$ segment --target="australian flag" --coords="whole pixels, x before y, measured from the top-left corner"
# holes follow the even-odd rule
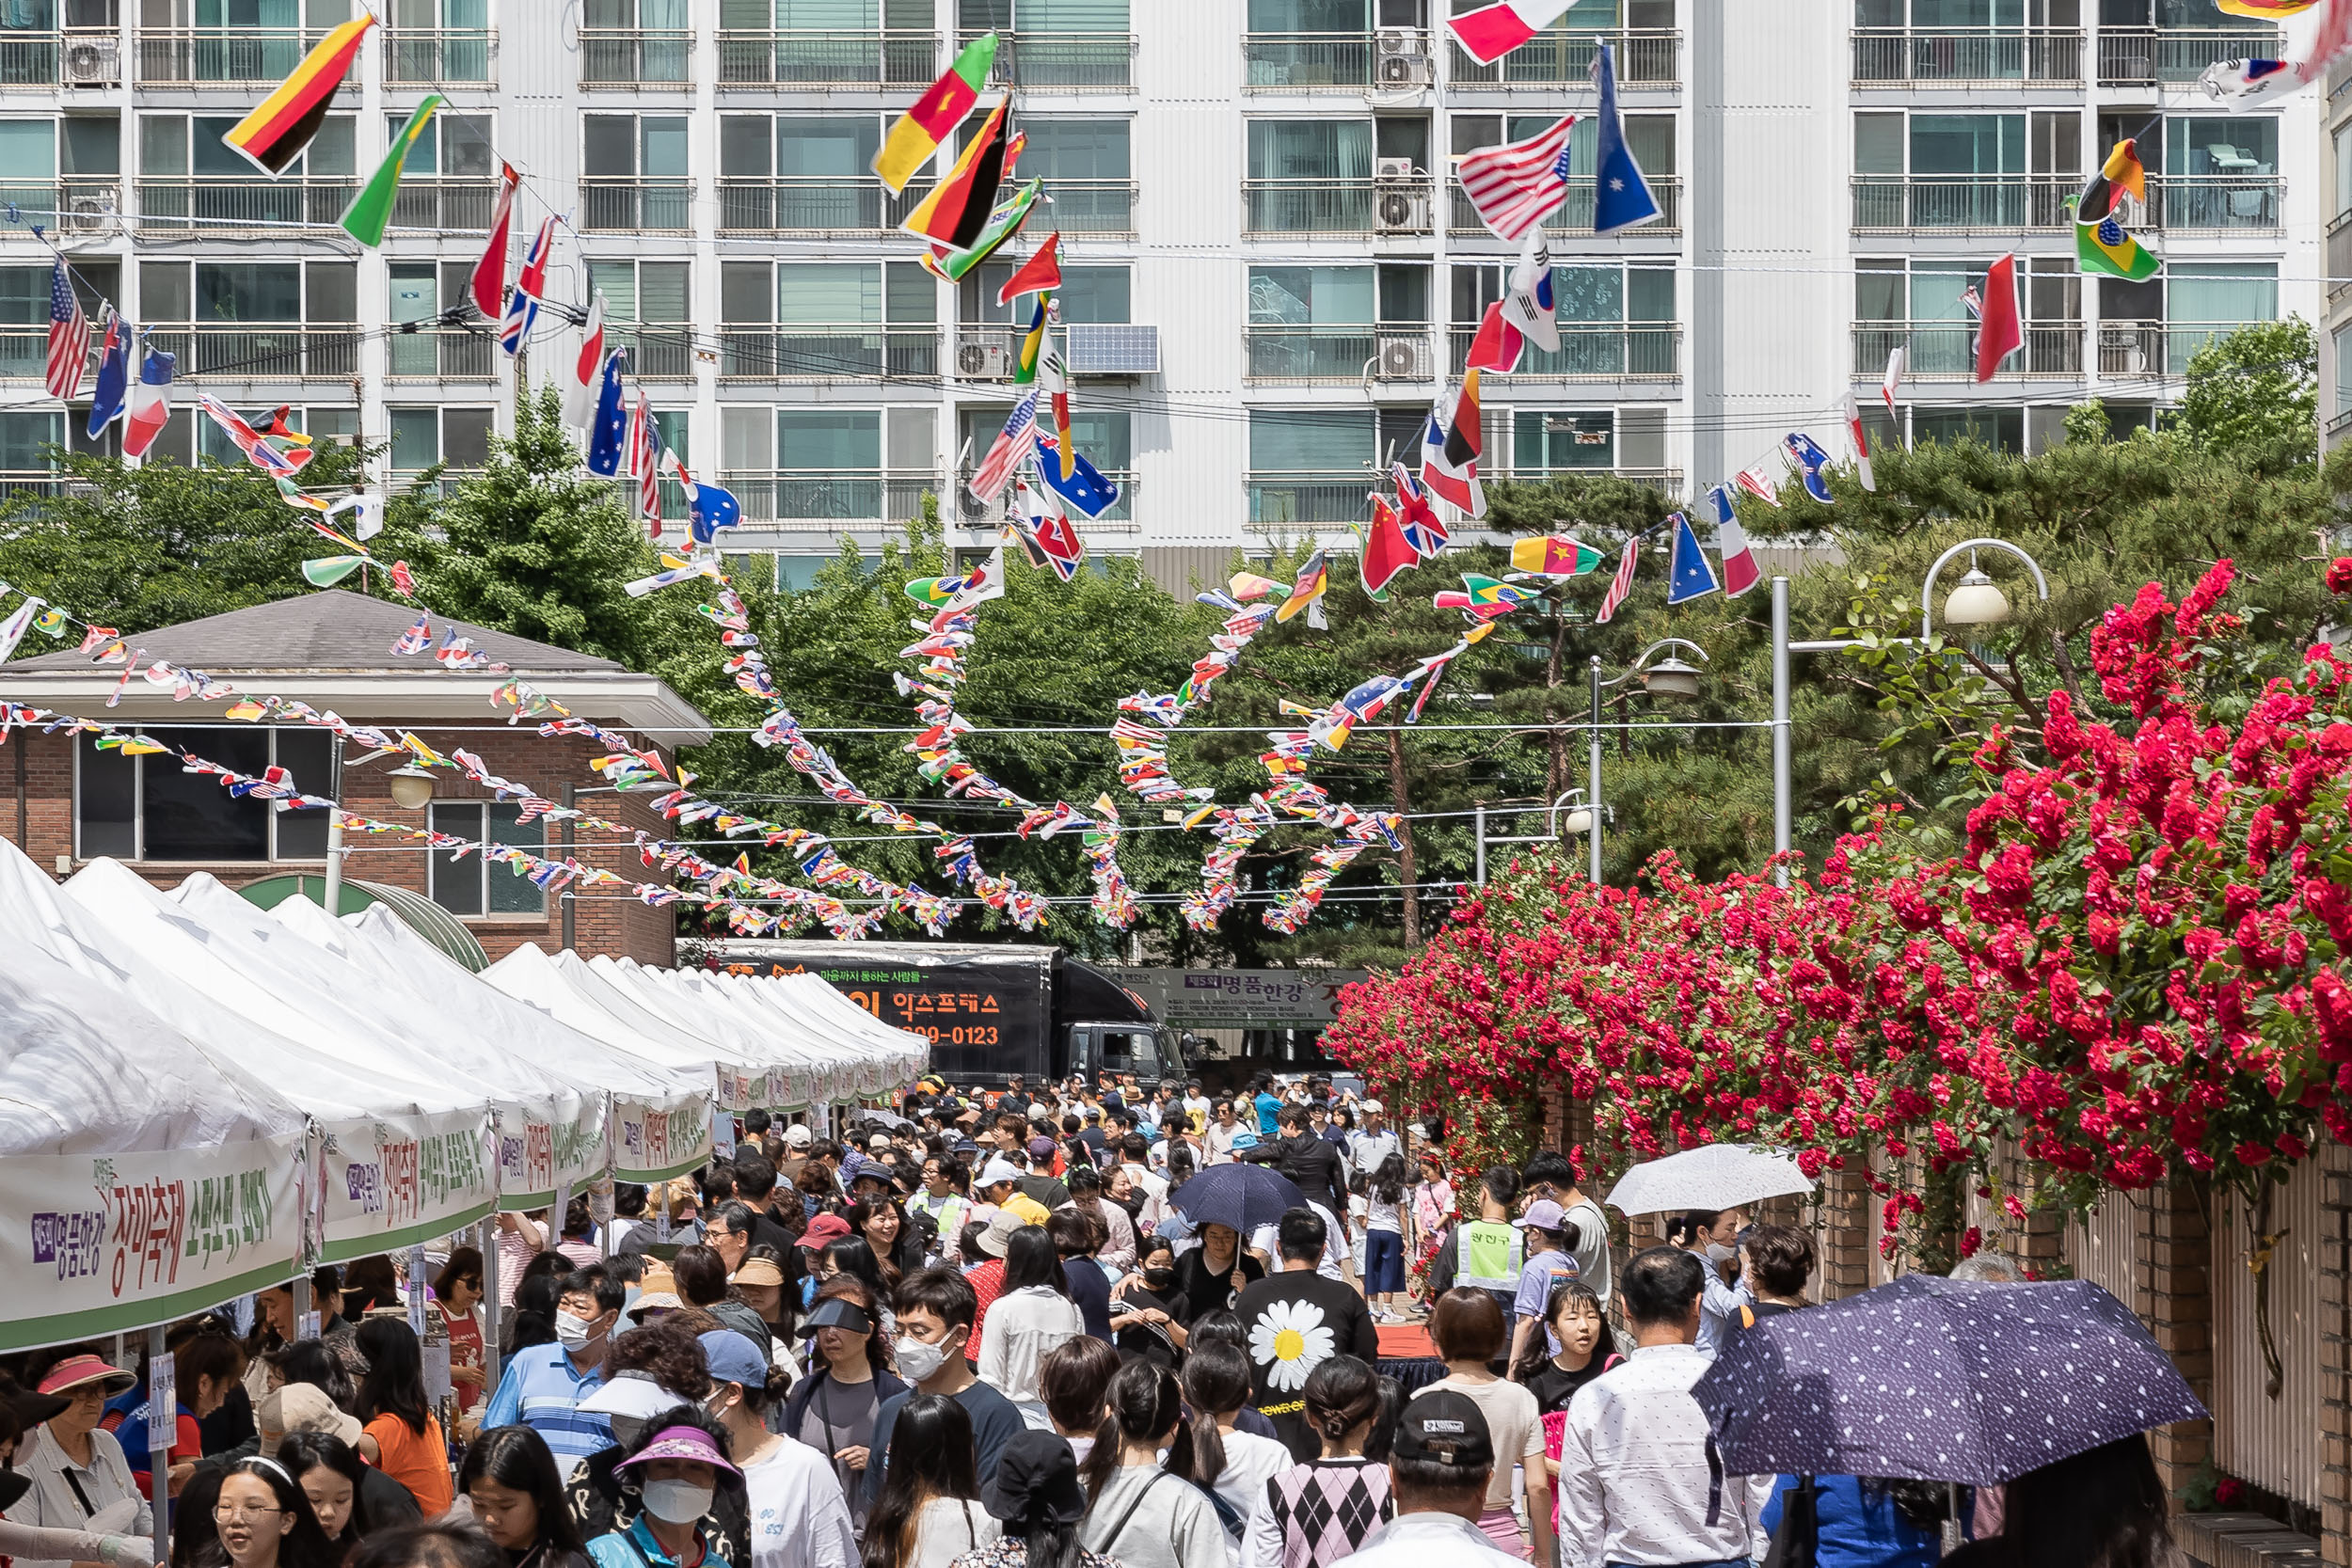
[[[1597,49],[1590,71],[1599,94],[1594,222],[1595,234],[1607,234],[1657,219],[1661,214],[1627,144],[1617,105],[1612,47],[1604,42]]]
[[[1120,487],[1107,479],[1081,453],[1073,452],[1072,473],[1066,478],[1061,475],[1057,436],[1052,431],[1040,427],[1034,435],[1039,480],[1066,505],[1090,519],[1099,516],[1119,501]]]

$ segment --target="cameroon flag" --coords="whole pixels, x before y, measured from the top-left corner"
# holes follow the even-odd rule
[[[1595,571],[1601,562],[1600,552],[1568,536],[1540,535],[1515,541],[1511,552],[1511,566],[1519,571],[1555,577],[1580,576]]]
[[[1003,173],[1006,123],[1009,101],[1008,95],[990,112],[946,177],[901,221],[902,230],[957,251],[970,248],[979,240],[992,216]]]
[[[2154,274],[2162,264],[2159,257],[2142,247],[2111,215],[2091,223],[2077,222],[2078,265],[2083,272],[2104,274],[2132,280],[2142,280]]]
[[[949,69],[893,125],[871,167],[892,193],[901,193],[909,182],[968,114],[988,78],[1000,39],[993,30],[965,46]]]

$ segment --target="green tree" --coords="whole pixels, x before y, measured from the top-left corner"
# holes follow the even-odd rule
[[[2200,347],[2187,365],[2177,426],[2199,447],[2227,450],[2269,469],[2312,461],[2316,454],[2318,393],[2316,351],[2312,327],[2297,316],[2282,321],[2249,325]]]
[[[0,501],[0,579],[129,635],[311,591],[298,571],[302,560],[334,548],[305,526],[306,514],[287,505],[268,477],[245,464],[230,467],[207,460],[192,468],[166,459],[135,466],[93,453],[55,453],[61,483],[54,492],[20,491]],[[330,442],[303,472],[305,484],[364,484],[363,452]],[[19,650],[21,657],[46,651],[36,639]]]

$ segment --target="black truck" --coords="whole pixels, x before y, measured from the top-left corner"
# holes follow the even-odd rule
[[[922,1035],[931,1042],[933,1071],[959,1087],[998,1087],[1015,1071],[1025,1074],[1031,1085],[1074,1073],[1132,1073],[1142,1085],[1182,1075],[1185,1068],[1173,1033],[1162,1027],[1141,997],[1098,970],[1050,946],[727,939],[703,943],[703,960],[709,968],[752,975],[816,974],[888,1024]]]

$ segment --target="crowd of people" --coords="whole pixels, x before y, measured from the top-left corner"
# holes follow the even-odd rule
[[[17,1357],[0,1386],[0,1548],[24,1568],[146,1563],[153,1466],[165,1466],[174,1568],[1327,1568],[1528,1561],[1561,1568],[1724,1568],[1761,1560],[1795,1478],[1724,1476],[1691,1388],[1717,1349],[1768,1317],[1802,1309],[1815,1258],[1809,1234],[1731,1212],[1675,1216],[1661,1246],[1613,1254],[1608,1219],[1558,1153],[1485,1170],[1458,1199],[1437,1128],[1391,1128],[1382,1106],[1312,1080],[1210,1098],[1194,1083],[1024,1085],[964,1095],[930,1081],[841,1141],[751,1112],[731,1155],[662,1188],[618,1188],[605,1223],[584,1196],[557,1212],[500,1215],[490,1247],[453,1246],[418,1283],[384,1257],[318,1272],[304,1323],[292,1282],[170,1331],[176,1422],[167,1456],[151,1455],[148,1377],[83,1344]],[[1806,1478],[1824,1568],[2155,1568],[2166,1560],[2165,1501],[2141,1438],[1979,1492],[1869,1478]],[[1183,1191],[1202,1170],[1233,1161],[1272,1164],[1305,1198],[1251,1232],[1186,1219]],[[1381,1329],[1415,1324],[1435,1350],[1382,1354]],[[2098,1497],[2106,1514],[2088,1521],[2067,1497]]]

